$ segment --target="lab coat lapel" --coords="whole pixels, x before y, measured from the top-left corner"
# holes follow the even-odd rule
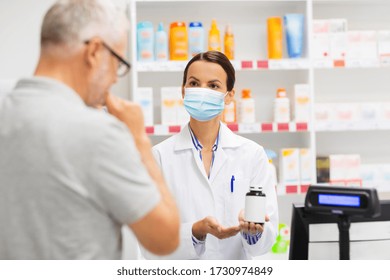
[[[203,163],[200,158],[198,150],[192,149],[193,153],[193,156],[199,171],[202,175],[204,179],[207,183],[209,186],[210,184],[210,182],[206,173]]]
[[[213,184],[214,181],[221,169],[225,164],[227,160],[227,156],[223,149],[220,147],[217,148],[219,149],[215,152],[215,156],[213,165],[211,170],[210,179],[210,184]]]
[[[199,152],[195,149],[191,139],[191,136],[189,130],[188,123],[187,125],[183,127],[176,140],[175,146],[174,150],[177,151],[190,149],[193,155],[193,158],[200,173],[209,186],[210,184],[209,180],[208,178],[204,167],[199,155]]]
[[[242,144],[242,139],[231,131],[227,126],[221,123],[220,130],[220,140],[217,151],[216,150],[213,166],[211,172],[210,180],[210,184],[212,184],[220,172],[222,167],[227,163],[228,157],[224,149],[235,148]],[[221,172],[220,176],[224,176],[223,172]]]

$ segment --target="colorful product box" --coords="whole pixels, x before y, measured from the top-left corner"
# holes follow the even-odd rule
[[[153,98],[153,88],[149,87],[141,87],[136,89],[134,93],[133,100],[141,106],[143,112],[145,124],[147,126],[152,126],[154,123],[154,119]]]
[[[280,153],[279,170],[280,184],[284,186],[298,186],[299,184],[300,173],[299,170],[299,148],[288,148],[286,149],[281,149]]]
[[[310,86],[307,84],[296,84],[294,88],[294,110],[295,122],[309,122],[310,120],[311,107],[310,100]]]
[[[317,156],[316,160],[317,180],[318,183],[329,183],[330,169],[330,161],[329,156]]]
[[[178,101],[181,97],[181,88],[179,87],[162,87],[161,90],[161,123],[164,125],[177,125],[177,105]]]
[[[300,150],[299,148],[299,160],[300,166],[299,164],[300,174],[300,185],[306,186],[311,184],[312,180],[311,158],[311,153],[310,149],[305,148],[301,148]]]
[[[337,104],[333,104],[333,111],[334,109],[333,116],[333,120],[338,121],[351,121],[349,122],[357,121],[359,117],[359,105],[356,103],[339,103]]]
[[[378,31],[377,35],[378,43],[378,54],[380,61],[382,65],[390,65],[390,30],[384,30],[382,31]]]
[[[161,123],[164,125],[181,125],[186,124],[189,120],[189,115],[185,109],[183,104],[182,91],[181,87],[161,87]]]
[[[378,55],[377,44],[377,32],[375,31],[360,31],[361,37],[360,45],[359,50],[359,55],[361,59],[377,59]]]

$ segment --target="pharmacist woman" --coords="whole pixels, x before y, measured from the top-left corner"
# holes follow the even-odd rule
[[[229,104],[234,96],[235,69],[225,55],[220,52],[211,51],[195,55],[188,63],[184,71],[182,90],[184,105],[190,116],[189,124],[178,134],[173,136],[154,147],[155,156],[176,200],[181,215],[181,242],[178,250],[168,257],[172,259],[250,259],[268,252],[271,248],[277,235],[278,211],[275,187],[272,182],[268,159],[263,147],[252,141],[235,134],[221,122],[221,115],[225,104]],[[249,190],[249,186],[262,186],[266,196],[266,221],[263,227],[258,224],[244,222],[245,195]],[[145,258],[158,258],[148,253],[144,251]]]

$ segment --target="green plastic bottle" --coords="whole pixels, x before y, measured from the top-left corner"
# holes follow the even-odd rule
[[[276,241],[272,248],[272,252],[278,254],[283,253],[287,253],[290,242],[290,228],[285,224],[279,224],[278,230],[279,228],[277,239],[276,237]]]

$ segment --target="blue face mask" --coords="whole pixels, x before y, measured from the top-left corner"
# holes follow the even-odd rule
[[[224,94],[220,92],[206,88],[185,88],[184,105],[185,108],[191,117],[199,121],[208,121],[212,119],[218,115],[223,111],[224,107],[224,99],[227,94],[228,93]]]

